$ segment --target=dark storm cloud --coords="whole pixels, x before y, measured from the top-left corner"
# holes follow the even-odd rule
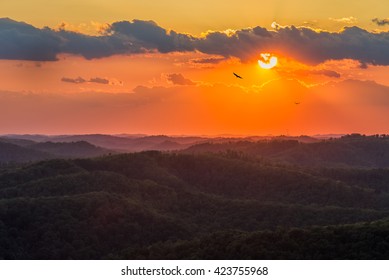
[[[73,54],[80,55],[87,59],[90,59],[107,57],[118,54],[135,53],[141,52],[138,48],[128,45],[126,41],[121,39],[114,35],[108,36],[107,35],[101,36],[92,36],[70,31],[60,30],[55,32],[61,39],[61,43],[59,47],[62,53],[68,53]]]
[[[185,78],[182,74],[172,73],[167,75],[167,79],[171,82],[176,85],[195,85],[195,83],[189,79]]]
[[[256,35],[252,29],[240,30],[229,36],[221,32],[214,32],[199,40],[197,49],[204,53],[213,54],[229,57],[233,56],[245,60],[253,59],[253,55],[257,55],[262,51],[280,53],[288,56],[308,64],[318,64],[330,59],[354,59],[363,63],[367,63],[379,65],[389,65],[389,32],[375,33],[370,33],[357,27],[351,27],[345,28],[341,33],[331,32],[319,32],[308,28],[291,26],[289,27],[283,27],[271,32],[271,36]]]
[[[47,28],[39,29],[25,23],[14,21],[8,18],[0,18],[0,59],[30,60],[37,61],[51,61],[56,60],[57,55],[60,51],[61,38],[49,29]]]
[[[195,38],[185,34],[180,34],[173,31],[168,32],[167,30],[159,26],[154,21],[147,21],[135,20],[131,22],[126,21],[116,22],[112,24],[109,30],[113,36],[117,36],[121,38],[125,38],[134,45],[138,45],[142,50],[151,50],[155,49],[162,53],[178,51],[180,52],[185,51],[193,51]]]
[[[372,33],[357,27],[348,27],[340,32],[333,32],[317,31],[304,27],[287,26],[285,27],[278,25],[275,30],[270,31],[262,27],[247,28],[235,31],[223,32],[210,32],[202,37],[197,37],[164,29],[152,21],[145,21],[141,20],[114,22],[103,35],[94,36],[63,30],[55,30],[48,28],[38,29],[28,24],[7,19],[0,19],[0,59],[45,61],[56,60],[59,53],[66,53],[80,55],[88,59],[107,57],[114,55],[156,52],[164,53],[173,52],[199,51],[206,54],[217,55],[225,58],[236,57],[243,61],[258,59],[259,52],[276,52],[309,64],[318,64],[327,60],[335,59],[353,59],[358,61],[363,65],[389,65],[389,32]],[[373,20],[378,24],[386,24],[386,20]]]
[[[381,19],[376,18],[372,19],[372,21],[373,22],[379,26],[389,25],[389,18]]]
[[[389,65],[389,32],[375,33],[371,33],[357,27],[347,27],[341,32],[333,32],[317,31],[304,27],[299,28],[292,26],[287,27],[279,27],[277,30],[264,32],[263,28],[259,33],[258,28],[240,30],[228,35],[222,32],[214,32],[207,34],[206,38],[201,38],[196,41],[196,49],[204,53],[218,55],[226,57],[237,57],[243,61],[257,58],[260,52],[273,52],[283,54],[308,64],[318,64],[327,60],[346,59],[354,59],[359,61],[363,64],[385,65]]]

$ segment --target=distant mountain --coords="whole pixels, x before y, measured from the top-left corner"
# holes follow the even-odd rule
[[[126,151],[129,147],[129,144],[134,140],[131,138],[100,134],[92,134],[88,135],[74,135],[56,136],[50,137],[50,141],[55,142],[65,142],[86,141],[97,146],[109,149]]]
[[[308,136],[304,135],[300,136],[296,136],[280,135],[280,136],[262,137],[248,137],[241,139],[244,140],[250,140],[251,142],[263,140],[280,141],[284,141],[293,140],[297,141],[301,143],[313,143],[320,142],[321,140],[315,137]]]
[[[222,143],[205,143],[191,146],[183,152],[187,153],[198,153],[211,152],[216,153],[232,151],[252,156],[282,163],[293,164],[308,166],[346,167],[350,166],[357,167],[389,167],[389,136],[383,135],[366,136],[356,134],[352,135],[347,135],[340,138],[323,140],[302,141],[290,140],[286,137],[276,138],[272,140],[264,140],[255,142],[245,141]]]
[[[88,134],[84,135],[64,135],[56,136],[34,135],[9,135],[5,137],[13,141],[24,141],[31,140],[35,142],[43,142],[64,143],[84,141],[103,148],[120,152],[137,152],[150,150],[167,151],[171,151],[185,149],[197,144],[208,143],[221,143],[245,141],[253,142],[261,140],[270,140],[274,139],[283,140],[296,140],[305,143],[311,143],[321,141],[313,137],[307,136],[259,136],[237,137],[207,137],[185,136],[177,136],[155,135],[148,136],[130,135],[123,135],[119,136],[100,134]]]
[[[358,167],[389,167],[389,136],[383,135],[366,136],[357,134],[347,135],[340,137],[320,139],[308,136],[255,136],[239,138],[226,138],[218,137],[214,138],[198,137],[176,137],[161,135],[141,137],[122,137],[98,134],[90,135],[76,135],[54,136],[42,136],[32,135],[31,139],[49,139],[49,141],[38,142],[28,139],[28,135],[21,135],[23,139],[6,137],[0,138],[0,141],[44,153],[49,156],[43,158],[68,157],[91,157],[116,152],[135,152],[152,150],[163,151],[180,151],[184,153],[202,153],[209,152],[218,153],[233,152],[245,154],[250,156],[281,163],[311,166],[345,167],[349,166]]]
[[[179,150],[183,148],[187,147],[187,145],[181,144],[173,141],[167,140],[152,146],[151,150],[166,151],[173,150]]]
[[[54,156],[42,151],[35,150],[31,149],[25,147],[10,143],[4,142],[0,140],[0,163],[26,162],[35,161],[54,158]]]
[[[6,134],[8,135],[3,135],[2,138],[17,139],[30,140],[36,142],[43,142],[48,141],[50,140],[50,136],[37,134]]]
[[[37,150],[51,154],[57,157],[63,158],[63,157],[67,158],[82,157],[93,157],[102,155],[110,153],[111,151],[93,145],[85,141],[77,141],[79,142],[61,143],[48,142],[36,143],[28,146],[30,149]]]
[[[84,141],[65,143],[42,142],[38,143],[31,140],[6,138],[0,138],[0,163],[13,163],[30,162],[48,159],[63,158],[94,157],[112,153],[112,151],[98,147]]]
[[[26,147],[32,145],[36,143],[35,141],[26,139],[18,138],[0,137],[0,142],[5,143],[9,143],[17,145],[22,147]]]
[[[151,136],[140,136],[132,135],[118,136],[99,134],[88,134],[86,135],[64,135],[56,136],[34,135],[11,135],[5,136],[11,139],[30,140],[37,142],[55,142],[64,143],[84,141],[96,146],[111,150],[122,152],[133,152],[151,150],[177,150],[185,148],[195,144],[204,142],[209,140],[209,138],[197,137],[173,137],[161,135]]]

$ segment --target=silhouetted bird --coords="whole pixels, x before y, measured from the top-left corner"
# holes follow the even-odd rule
[[[299,105],[301,103],[299,102],[295,102],[296,105]]]
[[[234,72],[232,73],[234,74],[236,78],[243,79],[243,78]]]

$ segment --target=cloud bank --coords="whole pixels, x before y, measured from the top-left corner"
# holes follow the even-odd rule
[[[167,74],[167,80],[171,82],[175,85],[195,85],[195,84],[192,80],[185,78],[182,74],[178,73],[173,73],[171,74]]]
[[[372,19],[372,22],[378,25],[379,26],[389,25],[389,18],[381,19],[376,18]]]
[[[335,71],[331,70],[324,69],[318,70],[311,70],[302,69],[294,71],[296,74],[303,75],[321,75],[326,76],[332,78],[340,78],[341,76],[341,74]]]
[[[357,27],[346,27],[340,32],[317,31],[306,27],[284,26],[277,25],[275,30],[268,30],[262,27],[249,28],[226,32],[212,31],[201,37],[197,37],[162,28],[152,21],[133,20],[116,22],[112,23],[103,35],[93,36],[65,30],[54,30],[47,27],[40,29],[26,23],[4,18],[0,20],[0,59],[28,60],[39,61],[53,61],[58,59],[58,54],[65,53],[83,56],[87,59],[93,59],[125,54],[126,55],[155,52],[165,53],[198,51],[207,54],[220,56],[225,58],[236,57],[243,61],[254,60],[260,52],[269,52],[280,53],[305,63],[315,65],[327,60],[352,59],[359,61],[363,65],[369,64],[378,65],[389,65],[389,32],[373,33]],[[377,25],[387,25],[387,20],[373,19]]]

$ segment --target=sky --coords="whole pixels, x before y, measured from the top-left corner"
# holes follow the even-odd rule
[[[37,134],[134,133],[178,135],[254,135],[360,133],[370,134],[389,133],[386,121],[389,115],[389,16],[385,11],[389,4],[383,0],[357,1],[328,1],[285,0],[263,1],[245,0],[237,1],[186,1],[70,0],[64,1],[21,0],[17,1],[2,1],[0,16],[0,134]],[[273,57],[278,63],[271,64],[267,58]]]

